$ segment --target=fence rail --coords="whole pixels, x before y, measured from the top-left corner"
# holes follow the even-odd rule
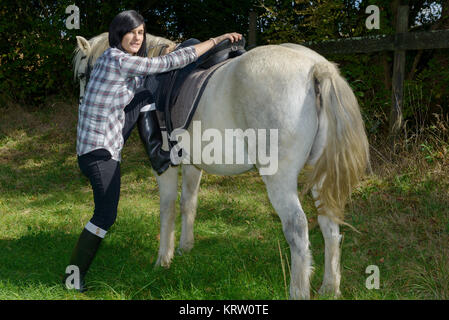
[[[370,53],[386,51],[406,50],[421,50],[447,48],[449,47],[449,30],[439,30],[428,32],[414,32],[400,33],[393,35],[380,35],[364,37],[357,37],[317,42],[306,42],[302,44],[322,54],[342,54],[365,53]]]

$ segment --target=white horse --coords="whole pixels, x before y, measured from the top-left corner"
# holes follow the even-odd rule
[[[284,234],[291,251],[290,299],[310,299],[310,277],[313,269],[308,236],[308,224],[298,196],[297,180],[300,172],[306,165],[310,167],[306,191],[311,189],[318,211],[318,220],[325,242],[325,269],[323,282],[319,293],[338,297],[340,293],[340,239],[339,225],[343,223],[344,207],[353,187],[362,179],[369,161],[369,148],[364,126],[357,101],[350,87],[340,74],[336,66],[314,51],[296,44],[282,44],[257,47],[223,65],[211,77],[201,98],[192,122],[201,121],[201,131],[213,129],[225,136],[225,129],[278,129],[278,168],[274,174],[261,174],[267,190],[269,199],[281,220]],[[182,230],[179,246],[181,252],[189,252],[194,246],[194,223],[197,207],[197,200],[202,170],[212,174],[227,175],[239,174],[255,168],[261,173],[263,168],[258,154],[255,161],[242,164],[221,164],[200,162],[193,165],[182,165],[182,191],[181,200]],[[156,265],[168,267],[173,259],[175,246],[175,202],[177,198],[177,167],[172,167],[160,176],[156,176],[160,192],[160,246]],[[95,60],[108,46],[107,33],[88,40],[77,36],[78,47],[75,52],[74,63],[75,76],[80,80],[80,97],[83,95],[85,82],[82,76],[86,73],[87,61],[93,64]],[[176,44],[166,39],[147,34],[147,46],[154,47],[162,43],[172,47]],[[248,155],[252,148],[258,148],[245,143],[243,152]],[[188,129],[191,138],[193,134],[192,125]],[[159,54],[153,50],[150,57]],[[233,154],[240,150],[233,149]]]

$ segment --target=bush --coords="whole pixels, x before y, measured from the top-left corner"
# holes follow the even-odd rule
[[[77,30],[68,30],[65,26],[65,19],[69,16],[64,12],[70,1],[60,1],[56,7],[52,8],[48,5],[41,7],[31,5],[22,1],[14,2],[6,0],[2,1],[0,29],[2,34],[0,63],[2,67],[0,73],[0,89],[2,100],[11,99],[24,105],[40,105],[48,95],[73,93],[75,89],[72,80],[71,56],[75,45],[74,37]]]

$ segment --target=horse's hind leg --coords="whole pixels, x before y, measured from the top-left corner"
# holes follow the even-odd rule
[[[308,227],[307,219],[299,201],[297,191],[297,173],[285,173],[283,174],[279,172],[272,176],[262,176],[266,185],[270,201],[278,214],[281,220],[285,237],[290,247],[291,255],[291,266],[290,299],[310,299],[310,276],[312,272],[311,260],[311,256],[309,248]]]
[[[197,208],[198,193],[202,174],[201,170],[192,165],[183,165],[181,204],[182,228],[179,248],[178,253],[181,254],[189,251],[193,248],[194,242],[194,224]]]
[[[325,267],[323,281],[322,285],[319,291],[319,294],[324,295],[331,295],[338,298],[341,295],[340,290],[340,281],[341,277],[340,270],[340,244],[341,236],[339,230],[339,225],[327,216],[324,211],[329,210],[324,207],[318,208],[320,204],[319,200],[317,200],[318,196],[318,192],[316,188],[312,188],[312,194],[315,200],[315,204],[318,209],[318,221],[325,243]]]
[[[175,220],[176,214],[175,207],[175,203],[177,199],[177,189],[178,167],[171,167],[159,176],[156,174],[157,181],[159,186],[160,198],[160,240],[158,258],[156,264],[158,266],[169,267],[174,254],[175,228]]]

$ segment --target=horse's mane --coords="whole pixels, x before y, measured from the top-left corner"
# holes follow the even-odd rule
[[[86,58],[92,66],[105,50],[109,48],[108,32],[104,32],[88,40],[90,45],[91,49],[89,53]],[[146,36],[146,44],[148,55],[148,57],[152,57],[157,56],[161,54],[161,48],[165,46],[169,47],[172,51],[176,45],[176,43],[170,40],[147,33]],[[78,70],[81,59],[84,55],[84,52],[77,46],[73,53],[73,59],[72,63],[74,70],[74,75],[75,81],[78,74]]]

